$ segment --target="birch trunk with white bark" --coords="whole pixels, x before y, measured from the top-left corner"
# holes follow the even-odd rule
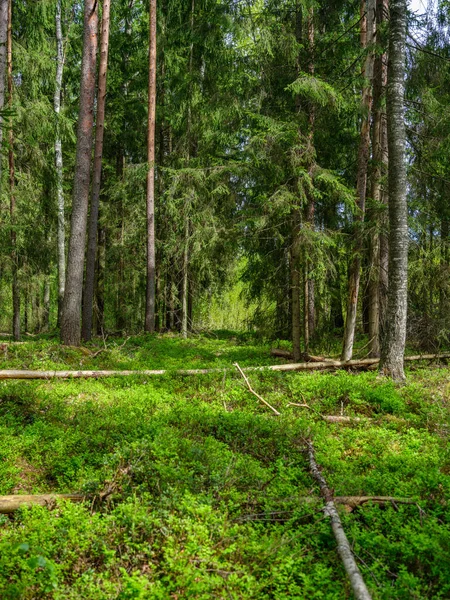
[[[62,19],[61,0],[57,0],[55,17],[57,52],[57,62],[54,99],[54,110],[56,117],[55,158],[56,176],[57,208],[58,221],[57,226],[58,268],[58,324],[60,323],[62,307],[64,297],[65,285],[66,258],[65,257],[65,208],[63,188],[63,166],[62,145],[60,133],[60,122],[61,96],[64,62],[64,54],[62,30]]]

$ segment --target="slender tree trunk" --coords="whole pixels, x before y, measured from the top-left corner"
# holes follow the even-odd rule
[[[181,311],[181,333],[183,338],[187,338],[189,321],[188,320],[188,303],[189,283],[188,279],[189,273],[189,246],[190,224],[190,208],[193,204],[195,193],[193,189],[191,198],[186,198],[184,205],[184,241],[182,271],[182,291],[181,298],[182,302]],[[194,28],[195,0],[191,0],[191,7],[190,28],[191,36],[191,40],[189,56],[189,96],[187,120],[187,150],[186,154],[187,164],[189,164],[193,142],[191,134],[192,114],[192,109],[191,100],[193,92],[192,80],[193,72],[194,44]]]
[[[83,302],[82,327],[82,336],[84,341],[90,341],[92,334],[93,306],[95,282],[95,271],[97,248],[97,235],[102,165],[105,111],[107,74],[109,39],[110,9],[110,0],[103,0],[103,6],[101,32],[100,63],[99,67],[98,84],[96,130],[92,192],[89,220],[88,239],[86,262],[86,273]]]
[[[29,306],[29,288],[28,284],[25,284],[23,292],[23,297],[24,317],[23,321],[24,327],[24,332],[27,333],[29,332],[29,320],[28,316],[29,314],[28,310]]]
[[[404,98],[405,54],[406,25],[407,11],[406,0],[391,0],[390,7],[389,56],[387,91],[387,112],[389,167],[388,183],[389,187],[389,281],[386,331],[383,339],[380,366],[380,372],[397,380],[404,380],[404,353],[406,337],[407,302],[408,236],[406,189]]]
[[[148,99],[148,155],[147,159],[148,163],[147,186],[147,281],[146,300],[145,323],[145,331],[150,333],[154,332],[155,324],[155,265],[156,260],[155,239],[155,131],[156,109],[156,21],[157,17],[156,8],[156,0],[150,0],[149,23],[149,76]]]
[[[387,197],[384,180],[387,170],[387,144],[386,117],[384,103],[387,75],[387,54],[383,53],[377,53],[374,62],[372,127],[372,150],[373,162],[371,196],[374,206],[373,212],[375,224],[375,231],[371,237],[369,246],[370,256],[368,295],[369,325],[369,357],[380,357],[380,334],[382,326],[382,312],[386,305],[387,283],[387,275],[386,252],[387,248],[386,233],[382,230],[385,223],[385,215],[380,213],[380,206],[386,203]],[[388,4],[387,0],[376,0],[376,18],[377,44],[383,25],[387,18]]]
[[[439,288],[439,316],[441,319],[445,319],[448,313],[449,281],[449,256],[448,256],[450,225],[447,215],[443,215],[441,219],[441,229],[440,233],[441,237],[440,244],[440,262],[441,280]]]
[[[103,335],[105,326],[104,319],[104,296],[105,274],[106,250],[106,241],[107,237],[105,228],[99,225],[98,230],[98,244],[96,278],[96,305],[97,309],[96,320],[96,327],[97,335]]]
[[[7,47],[9,11],[9,0],[0,0],[0,111],[4,110],[5,100],[6,81],[7,63]],[[1,154],[3,142],[3,119],[0,115],[0,192],[1,194],[2,168]]]
[[[20,294],[18,277],[19,263],[17,248],[17,237],[15,228],[16,224],[15,172],[14,157],[14,135],[12,123],[12,119],[10,119],[9,136],[9,151],[8,155],[9,169],[10,216],[11,224],[11,253],[12,275],[12,292],[13,314],[13,322],[12,327],[14,341],[20,340]],[[8,91],[8,103],[10,108],[12,108],[13,96],[12,57],[12,0],[9,0],[8,11],[7,50]]]
[[[43,331],[48,331],[50,323],[50,283],[48,275],[46,274],[44,282],[43,305],[43,312],[42,327]]]
[[[65,256],[65,208],[63,186],[63,167],[62,144],[60,134],[60,126],[59,121],[61,106],[61,96],[64,62],[64,54],[62,30],[61,0],[57,0],[55,20],[56,28],[57,56],[57,62],[55,86],[54,101],[54,108],[56,119],[55,158],[58,221],[57,230],[58,260],[58,324],[60,324],[65,287],[65,273],[66,269]]]
[[[294,362],[299,362],[301,358],[301,340],[300,303],[300,283],[301,279],[300,272],[300,263],[301,245],[299,236],[300,234],[300,223],[301,219],[300,212],[297,208],[291,216],[292,224],[292,232],[290,264],[291,278],[292,333],[293,353]]]
[[[188,329],[188,279],[189,257],[189,218],[187,214],[185,216],[185,231],[184,240],[183,257],[182,280],[182,312],[181,333],[183,338],[187,339]],[[188,210],[188,204],[186,201],[185,208],[186,214]]]
[[[66,282],[61,323],[61,341],[67,345],[80,345],[80,325],[82,294],[86,231],[89,197],[90,172],[93,131],[93,121],[96,73],[96,59],[98,40],[98,0],[85,0],[83,52],[81,71],[80,101],[78,125],[71,225]]]
[[[31,318],[32,330],[36,333],[40,332],[42,328],[41,309],[41,302],[40,304],[41,296],[41,287],[39,279],[35,286],[31,285]]]
[[[345,325],[342,355],[342,360],[346,361],[352,358],[357,315],[358,300],[361,271],[361,255],[363,248],[363,240],[362,229],[364,220],[367,180],[367,171],[369,155],[370,133],[370,112],[372,99],[371,94],[371,87],[373,64],[373,54],[371,50],[367,55],[364,66],[364,76],[365,80],[362,95],[362,105],[364,112],[361,125],[358,155],[357,196],[359,213],[356,219],[357,229],[355,233],[354,255],[350,263],[347,308],[347,313]],[[374,0],[368,0],[367,9],[365,0],[361,4],[361,29],[360,36],[362,48],[366,48],[372,44],[373,36]]]

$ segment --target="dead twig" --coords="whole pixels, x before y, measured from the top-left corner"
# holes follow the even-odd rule
[[[234,363],[234,365],[238,370],[242,376],[247,385],[248,388],[250,392],[254,395],[263,403],[269,408],[279,417],[281,413],[279,412],[265,400],[257,393],[253,390],[248,379],[242,370],[238,363]]]

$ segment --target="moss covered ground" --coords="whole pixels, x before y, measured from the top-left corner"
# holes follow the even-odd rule
[[[293,373],[251,372],[253,388],[282,413],[278,418],[249,393],[238,373],[231,369],[210,375],[116,378],[97,380],[0,382],[0,494],[84,491],[91,498],[80,505],[60,501],[49,507],[23,508],[12,516],[0,516],[0,597],[70,599],[231,599],[352,598],[351,593],[322,504],[303,500],[319,495],[304,453],[304,439],[313,439],[322,472],[336,495],[388,495],[414,499],[414,504],[365,505],[349,513],[341,508],[343,522],[362,572],[375,599],[450,598],[450,453],[448,442],[450,403],[450,368],[417,364],[408,371],[407,385],[398,387],[373,373]],[[93,357],[93,351],[60,347],[54,339],[38,339],[9,347],[0,368],[122,368],[126,369],[228,367],[237,361],[243,366],[273,363],[268,347],[231,334],[181,340],[175,337],[139,337],[107,343],[109,349]],[[364,420],[351,425],[324,423],[317,414],[360,416]],[[313,411],[287,404],[308,403]]]

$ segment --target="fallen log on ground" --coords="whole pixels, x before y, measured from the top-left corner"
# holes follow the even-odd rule
[[[356,600],[371,600],[371,597],[360,571],[357,565],[347,537],[344,530],[331,492],[324,478],[321,473],[315,458],[314,446],[308,440],[307,445],[310,469],[313,476],[319,484],[321,494],[326,503],[324,510],[324,514],[330,517],[331,521],[332,530],[338,546],[337,549],[350,581]]]
[[[346,424],[359,423],[367,421],[371,421],[374,419],[367,417],[368,418],[355,417],[336,415],[322,415],[323,420],[329,423],[339,423]]]
[[[0,380],[19,380],[26,379],[30,380],[37,379],[45,380],[50,379],[93,378],[132,376],[153,376],[170,374],[182,376],[223,373],[227,368],[219,368],[176,370],[159,369],[153,370],[76,370],[46,371],[24,370],[0,370]],[[277,365],[244,367],[243,371],[247,372],[268,370],[285,372],[296,371],[349,369],[366,369],[378,363],[380,359],[361,359],[363,360],[339,361],[333,361],[294,363]],[[438,355],[434,354],[405,356],[404,361],[437,360],[450,358],[450,353]]]
[[[0,514],[8,514],[14,512],[23,506],[39,505],[44,506],[50,506],[54,504],[56,500],[61,499],[69,500],[75,502],[82,502],[87,496],[80,494],[42,494],[40,495],[14,495],[0,496]]]
[[[293,363],[281,365],[275,365],[268,367],[249,367],[244,370],[267,369],[275,371],[287,371],[322,370],[330,369],[332,370],[344,368],[345,369],[366,369],[378,364],[380,359],[378,358],[368,358],[364,359],[345,361],[340,361],[328,359],[321,362],[313,362]],[[450,353],[444,353],[442,354],[427,354],[421,355],[405,356],[404,360],[408,362],[412,361],[450,359]]]

